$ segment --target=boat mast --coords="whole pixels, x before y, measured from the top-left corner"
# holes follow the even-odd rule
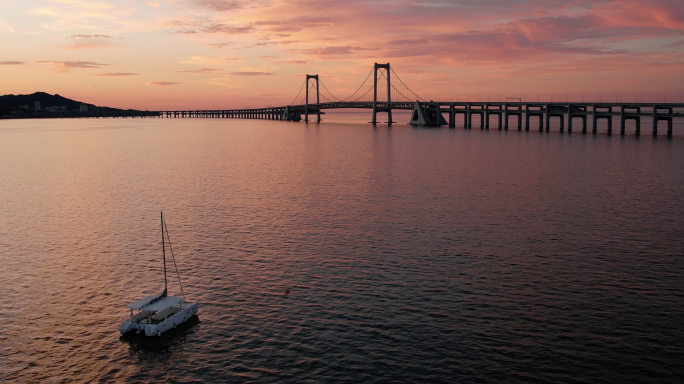
[[[165,251],[164,230],[163,210],[161,213],[161,223],[162,239],[163,259],[164,276],[165,284],[165,289],[163,295],[165,298],[167,295],[167,277],[166,268]]]

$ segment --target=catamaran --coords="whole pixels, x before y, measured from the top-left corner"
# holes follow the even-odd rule
[[[138,335],[143,332],[147,336],[159,336],[163,333],[185,322],[197,313],[198,309],[198,301],[191,302],[186,301],[172,249],[162,211],[161,216],[162,248],[164,275],[164,291],[159,295],[153,295],[137,301],[125,307],[130,310],[130,316],[122,322],[119,329],[122,335],[135,330]],[[166,264],[165,243],[168,241],[181,292],[182,297],[174,296],[168,296],[168,290]]]

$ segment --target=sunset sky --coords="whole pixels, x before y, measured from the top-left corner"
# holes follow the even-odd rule
[[[368,1],[294,0],[155,0],[151,1],[103,0],[0,0],[0,94],[23,94],[43,91],[99,105],[143,109],[189,109],[253,107],[291,103],[307,74],[319,74],[329,89],[339,95],[352,94],[375,63],[389,63],[407,84],[421,96],[445,100],[460,97],[498,99],[499,95],[533,98],[564,97],[604,98],[639,99],[642,92],[676,101],[684,90],[684,0],[567,1],[501,0]]]

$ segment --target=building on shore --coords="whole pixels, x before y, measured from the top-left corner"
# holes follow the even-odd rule
[[[36,101],[35,104],[35,110],[37,111],[41,110],[41,103],[40,101]]]

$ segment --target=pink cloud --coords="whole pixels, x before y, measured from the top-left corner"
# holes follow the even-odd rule
[[[177,73],[183,73],[202,74],[209,74],[217,72],[222,70],[223,69],[209,68],[200,68],[202,69],[192,70],[188,70],[174,71]]]
[[[181,83],[173,82],[146,82],[145,84],[153,86],[166,86],[177,85]]]
[[[364,50],[368,50],[370,48],[364,48],[357,46],[325,46],[327,47],[322,47],[307,49],[300,50],[300,52],[311,55],[326,57],[327,56],[334,56],[347,55]]]
[[[208,45],[218,49],[226,47],[230,45],[234,45],[234,43],[210,43],[212,44],[208,44]]]
[[[93,49],[108,48],[114,46],[113,42],[114,38],[112,36],[106,35],[97,34],[91,35],[86,35],[81,34],[77,35],[73,35],[69,37],[70,41],[69,45],[59,47],[59,48],[69,50]]]
[[[192,0],[191,3],[193,5],[200,8],[204,8],[209,10],[218,12],[233,11],[247,7],[250,3],[249,1],[229,0]]]
[[[265,72],[252,72],[246,71],[248,72],[232,72],[228,73],[231,75],[244,76],[268,76],[273,75],[273,73]]]
[[[299,32],[307,28],[312,28],[316,27],[329,26],[333,25],[334,19],[326,17],[313,17],[302,16],[285,20],[280,19],[278,20],[263,20],[254,22],[254,25],[258,27],[265,27],[266,31],[277,32]]]
[[[21,65],[26,63],[19,61],[0,61],[0,65]]]
[[[136,76],[139,74],[133,73],[100,73],[102,74],[97,74],[92,76],[105,77],[121,77]]]
[[[213,18],[198,18],[192,21],[174,20],[163,25],[166,28],[174,29],[174,33],[179,34],[210,34],[233,35],[239,35],[256,31],[254,27],[250,25],[238,25],[230,24],[214,20]]]
[[[89,69],[96,68],[100,68],[109,64],[103,64],[94,62],[84,61],[36,61],[39,63],[47,63],[51,64],[56,68],[64,69],[83,68]]]
[[[274,64],[287,64],[302,65],[306,65],[307,63],[307,61],[303,60],[287,60],[285,61],[277,62]]]

